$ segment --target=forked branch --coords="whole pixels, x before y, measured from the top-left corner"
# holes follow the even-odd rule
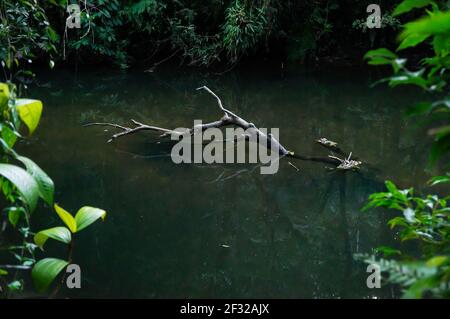
[[[224,113],[223,117],[216,121],[197,125],[183,131],[179,131],[145,124],[132,119],[131,121],[134,127],[127,127],[113,123],[99,122],[85,124],[84,126],[108,126],[121,130],[117,133],[113,134],[107,142],[111,142],[116,139],[142,131],[152,131],[160,133],[159,137],[176,136],[180,137],[188,135],[193,135],[210,128],[219,128],[232,125],[241,128],[247,132],[242,138],[254,141],[272,150],[276,150],[281,157],[289,157],[304,160],[316,161],[335,165],[337,169],[343,170],[358,169],[361,164],[359,161],[350,160],[351,152],[349,158],[341,159],[331,154],[327,157],[311,157],[299,155],[287,150],[272,134],[267,134],[263,132],[252,123],[242,118],[226,108],[224,106],[220,98],[211,90],[207,86],[203,86],[196,89],[199,90],[204,90],[210,94],[216,99],[219,109]],[[316,141],[321,145],[344,156],[344,153],[337,147],[336,143],[323,138]]]

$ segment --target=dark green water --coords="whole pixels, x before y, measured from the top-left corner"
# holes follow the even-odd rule
[[[57,72],[39,80],[41,87],[31,88],[29,95],[44,101],[44,112],[41,124],[34,137],[19,146],[19,151],[39,163],[56,182],[56,202],[73,213],[84,204],[104,208],[108,213],[106,221],[97,223],[76,236],[75,260],[82,268],[82,288],[78,290],[62,290],[61,296],[98,298],[113,297],[164,298],[168,297],[243,298],[306,298],[393,297],[391,289],[367,289],[366,284],[366,266],[351,259],[354,253],[370,252],[373,247],[392,244],[393,234],[385,225],[386,217],[379,212],[359,213],[370,192],[382,190],[384,179],[392,179],[401,186],[420,185],[431,175],[424,171],[427,150],[423,132],[414,121],[406,121],[401,112],[417,95],[416,91],[379,88],[370,89],[369,84],[378,78],[360,70],[306,71],[293,72],[267,71],[260,70],[237,71],[220,77],[181,72],[177,69],[155,73],[120,73],[96,71],[73,73]],[[264,176],[244,165],[174,164],[168,156],[157,156],[171,151],[166,144],[158,144],[154,134],[148,133],[127,137],[115,143],[105,144],[112,131],[99,127],[83,128],[82,124],[91,121],[106,121],[127,124],[131,118],[147,123],[170,128],[191,126],[194,119],[215,120],[221,116],[214,100],[208,94],[194,91],[200,85],[207,85],[217,93],[231,110],[261,127],[280,127],[280,142],[297,153],[324,156],[328,154],[313,141],[322,136],[335,141],[371,166],[358,173],[337,174],[328,172],[321,163],[291,161],[299,171],[283,159],[278,174]],[[58,218],[53,211],[42,206],[36,213],[33,226],[37,229],[58,225]],[[38,256],[65,257],[65,249],[59,242],[49,242],[47,251]]]

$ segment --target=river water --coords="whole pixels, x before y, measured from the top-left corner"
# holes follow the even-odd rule
[[[416,99],[419,92],[408,89],[370,88],[370,84],[380,77],[363,70],[324,70],[320,71],[249,68],[219,76],[175,69],[161,70],[151,73],[98,70],[74,72],[56,71],[38,79],[39,86],[30,88],[28,95],[44,101],[44,111],[41,123],[34,136],[19,145],[19,152],[34,159],[54,180],[56,186],[55,201],[72,213],[85,204],[107,210],[107,218],[76,235],[74,262],[80,265],[82,272],[82,289],[61,290],[61,296],[97,298],[167,298],[352,298],[393,297],[398,294],[389,288],[369,289],[366,285],[366,266],[352,258],[354,253],[367,253],[379,245],[394,245],[394,233],[386,227],[387,214],[374,211],[360,212],[370,193],[382,190],[384,180],[391,179],[402,187],[422,185],[431,175],[432,170],[426,170],[427,148],[424,131],[417,121],[404,118],[403,111]],[[339,143],[341,147],[364,161],[361,172],[336,173],[330,171],[321,163],[282,159],[278,173],[265,176],[243,164],[174,164],[169,155],[170,143],[159,143],[155,133],[144,132],[109,143],[105,143],[116,130],[103,127],[82,127],[84,123],[104,121],[128,125],[131,119],[154,125],[171,128],[192,126],[194,118],[212,122],[222,116],[214,99],[206,93],[194,89],[205,84],[218,94],[229,109],[258,126],[268,128],[280,128],[280,141],[287,148],[303,155],[326,156],[328,152],[313,141],[322,136]],[[41,204],[32,221],[35,229],[60,225],[56,213]],[[61,243],[49,241],[47,250],[37,256],[65,257],[66,249]]]

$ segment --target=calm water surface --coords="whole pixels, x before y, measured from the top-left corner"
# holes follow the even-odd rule
[[[369,88],[370,83],[380,77],[360,70],[305,71],[285,72],[260,69],[230,72],[223,76],[207,76],[175,69],[153,73],[99,71],[79,72],[56,72],[39,80],[40,87],[31,88],[29,95],[44,101],[44,112],[41,124],[34,137],[20,145],[19,151],[38,162],[56,182],[56,202],[73,213],[84,204],[104,208],[108,213],[106,222],[98,223],[76,235],[75,260],[82,268],[82,289],[62,291],[62,295],[70,297],[209,298],[260,298],[391,297],[396,293],[388,289],[366,289],[366,267],[352,258],[353,253],[369,252],[373,247],[392,244],[393,234],[385,227],[386,217],[380,212],[359,212],[369,194],[381,190],[385,179],[392,179],[402,186],[421,185],[433,173],[424,171],[427,149],[423,131],[415,121],[407,121],[402,114],[406,106],[417,97],[418,91]],[[205,93],[194,91],[200,85],[209,85],[230,109],[260,127],[279,127],[281,143],[300,154],[323,156],[328,154],[313,141],[321,136],[333,140],[368,164],[360,173],[332,174],[320,163],[293,161],[299,172],[283,158],[278,174],[265,176],[245,165],[174,164],[167,155],[171,144],[159,143],[153,132],[134,135],[109,144],[105,143],[114,130],[97,127],[84,128],[82,124],[92,121],[106,121],[127,124],[131,118],[147,123],[170,128],[191,126],[195,118],[210,122],[222,116],[213,98]],[[55,213],[43,206],[35,214],[34,228],[56,226],[59,222]],[[49,242],[44,256],[64,257],[66,252],[59,242]]]

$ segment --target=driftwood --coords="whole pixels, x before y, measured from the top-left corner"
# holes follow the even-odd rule
[[[317,139],[318,143],[332,152],[326,157],[303,156],[287,149],[271,134],[266,134],[259,129],[252,123],[242,118],[223,106],[221,99],[211,90],[206,86],[202,86],[196,90],[205,90],[215,98],[220,109],[224,114],[219,120],[194,126],[184,131],[180,131],[144,124],[132,119],[131,120],[135,127],[128,127],[114,123],[98,122],[85,124],[84,126],[107,126],[116,128],[120,131],[112,136],[107,142],[109,143],[119,138],[137,133],[143,131],[152,131],[160,133],[160,138],[171,136],[180,137],[187,135],[192,135],[210,128],[220,128],[233,125],[242,128],[246,133],[240,138],[255,141],[271,150],[276,150],[279,156],[303,160],[320,162],[334,165],[335,169],[340,170],[353,170],[360,169],[361,161],[351,160],[351,154],[348,156],[338,147],[336,142],[330,141],[325,138]],[[343,160],[335,155],[334,152],[345,156]]]

